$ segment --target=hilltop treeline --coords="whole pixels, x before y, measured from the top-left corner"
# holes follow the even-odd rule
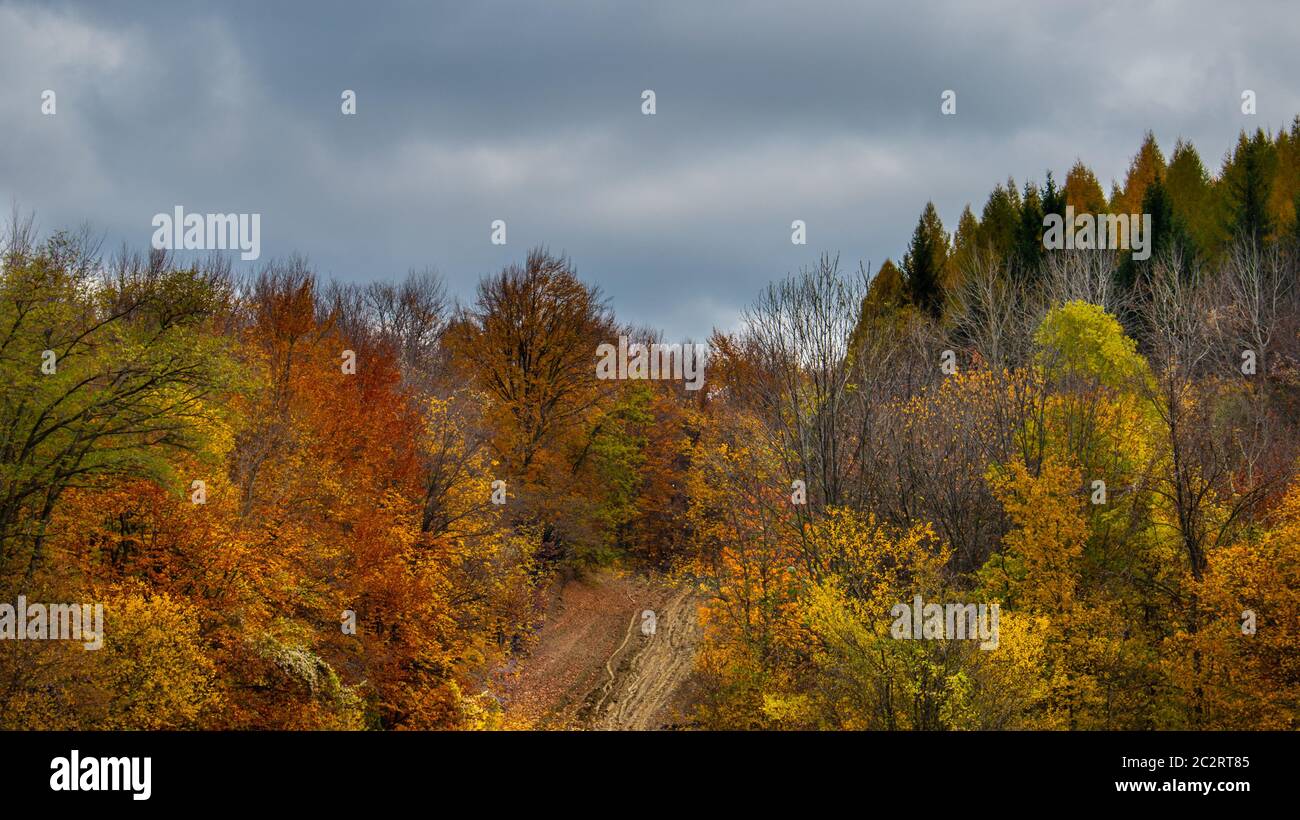
[[[769,288],[750,309],[739,332],[715,338],[710,405],[689,473],[692,568],[715,593],[705,611],[711,631],[701,664],[710,695],[700,714],[705,725],[728,727],[917,729],[1042,728],[1080,729],[1297,728],[1300,712],[1300,483],[1296,479],[1300,417],[1300,235],[1296,220],[1299,120],[1288,133],[1243,135],[1217,176],[1208,175],[1192,146],[1179,142],[1168,163],[1149,134],[1123,182],[1106,197],[1091,172],[1076,163],[1063,183],[995,186],[978,219],[968,206],[951,235],[927,204],[900,265],[887,260],[870,280],[843,275],[832,257]],[[1139,261],[1125,251],[1043,249],[1043,216],[1071,207],[1078,213],[1152,213],[1151,258]],[[1000,642],[994,651],[966,639],[900,640],[890,610],[919,596],[926,602],[1000,605]],[[807,504],[793,504],[792,486],[807,493]]]
[[[1071,167],[1060,186],[1049,170],[1042,185],[1029,180],[1020,188],[1013,178],[994,187],[977,218],[969,203],[963,210],[953,233],[947,233],[932,203],[924,208],[900,266],[887,259],[877,272],[872,289],[873,305],[909,304],[937,315],[946,295],[959,287],[965,273],[983,262],[1003,266],[1010,277],[1030,286],[1041,284],[1050,252],[1043,247],[1044,218],[1051,213],[1064,217],[1068,206],[1076,214],[1151,214],[1154,236],[1150,238],[1152,260],[1121,259],[1115,284],[1129,293],[1148,279],[1156,259],[1177,248],[1179,269],[1185,274],[1195,262],[1204,267],[1217,267],[1243,236],[1258,245],[1300,242],[1300,115],[1285,129],[1272,136],[1261,129],[1250,135],[1242,132],[1216,175],[1211,175],[1194,146],[1180,139],[1167,159],[1149,131],[1127,170],[1123,184],[1114,181],[1108,196],[1092,171],[1080,159]]]
[[[238,276],[219,260],[183,266],[164,253],[101,255],[84,233],[40,238],[17,218],[6,232],[0,288],[0,572],[3,600],[104,603],[104,648],[89,652],[73,641],[0,640],[0,710],[5,728],[501,728],[512,662],[527,656],[546,584],[557,572],[616,562],[666,571],[704,591],[698,726],[756,728],[1296,728],[1300,688],[1300,484],[1297,480],[1300,326],[1295,210],[1297,127],[1285,135],[1244,137],[1214,178],[1185,144],[1166,163],[1151,138],[1109,199],[1080,164],[1056,186],[998,186],[978,219],[968,210],[951,236],[928,207],[900,266],[887,262],[869,283],[828,256],[762,291],[734,333],[715,333],[703,390],[675,381],[596,379],[597,345],[656,334],[624,325],[567,259],[542,250],[484,280],[460,306],[431,272],[367,286],[323,282],[301,258],[276,262]],[[1042,213],[1065,208],[1160,213],[1152,259],[1136,263],[1120,251],[1042,251]],[[919,595],[927,602],[999,604],[998,648],[959,638],[897,639],[890,609]]]

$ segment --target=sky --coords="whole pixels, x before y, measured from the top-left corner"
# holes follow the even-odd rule
[[[462,302],[472,300],[476,281],[543,245],[570,256],[581,278],[600,286],[621,320],[662,330],[669,340],[705,339],[714,328],[729,331],[762,288],[831,252],[849,272],[901,256],[923,206],[932,199],[950,230],[967,202],[978,212],[996,182],[1064,176],[1077,157],[1090,166],[1108,191],[1151,129],[1168,157],[1178,137],[1194,142],[1207,166],[1216,170],[1241,129],[1286,127],[1300,110],[1300,4],[1293,2],[771,2],[305,2],[0,2],[0,198],[35,216],[44,232],[88,225],[107,247],[148,248],[155,213],[260,213],[261,259],[233,264],[243,270],[298,252],[324,277],[350,281],[402,278],[411,269],[435,268]],[[794,219],[807,224],[807,245],[790,242]],[[506,245],[491,243],[491,223],[506,222]],[[356,115],[341,112],[343,90],[356,92]],[[943,91],[956,92],[956,114],[941,113]],[[1256,92],[1256,114],[1240,111],[1245,89]],[[655,91],[655,114],[642,113],[644,90]],[[41,112],[45,90],[55,91],[55,114]]]

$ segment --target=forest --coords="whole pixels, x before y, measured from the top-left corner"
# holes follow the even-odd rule
[[[0,729],[528,729],[507,710],[511,677],[528,659],[555,578],[610,567],[660,575],[698,594],[703,639],[693,666],[698,693],[688,725],[701,729],[1298,729],[1300,712],[1300,116],[1287,130],[1243,134],[1213,170],[1182,140],[1166,156],[1150,133],[1109,193],[1081,160],[1057,180],[997,183],[978,213],[968,204],[950,231],[927,203],[900,260],[846,265],[829,251],[757,293],[737,328],[714,330],[702,381],[596,377],[602,344],[682,342],[620,321],[598,285],[568,257],[540,247],[457,296],[429,269],[390,282],[327,282],[300,256],[237,273],[226,254],[183,265],[170,251],[104,253],[89,229],[42,235],[16,211],[0,247],[0,602],[103,603],[102,649],[60,640],[0,640]],[[999,606],[999,638],[991,651],[967,639],[896,640],[891,609],[916,600]],[[1044,249],[1044,219],[1074,213],[1151,215],[1150,258],[1120,250]]]

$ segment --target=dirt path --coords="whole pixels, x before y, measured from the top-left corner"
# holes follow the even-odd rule
[[[700,598],[688,588],[674,588],[658,577],[630,576],[606,570],[589,579],[569,581],[558,592],[532,651],[521,663],[519,674],[511,686],[507,705],[512,724],[538,728],[641,730],[684,727],[693,702],[694,657],[702,632],[696,615]],[[643,611],[655,612],[655,628],[652,635],[642,634]]]

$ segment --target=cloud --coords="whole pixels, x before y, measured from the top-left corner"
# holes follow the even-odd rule
[[[350,3],[146,3],[0,3],[0,195],[36,212],[46,229],[90,223],[114,243],[146,244],[152,215],[180,203],[189,211],[261,212],[265,255],[305,252],[324,274],[349,279],[401,276],[410,267],[437,266],[461,296],[471,296],[476,279],[542,243],[571,254],[584,277],[601,285],[624,320],[699,339],[731,322],[765,283],[815,261],[820,251],[841,252],[846,267],[900,256],[922,206],[932,199],[950,228],[967,201],[978,211],[993,183],[1064,174],[1077,156],[1093,167],[1104,186],[1120,177],[1148,127],[1168,153],[1176,137],[1193,139],[1212,168],[1242,127],[1283,127],[1300,109],[1300,56],[1289,42],[1300,16],[1294,4],[1155,3],[1033,4],[807,2],[605,4],[592,2],[419,4],[370,11]],[[1243,87],[1259,96],[1259,117],[1243,119],[1237,106]],[[489,224],[500,217],[510,225],[507,248],[489,244]],[[792,219],[807,221],[809,246],[789,244]],[[58,91],[58,115],[40,115],[40,91]],[[958,116],[939,115],[940,93],[958,92]],[[341,116],[340,92],[357,92],[358,114]],[[641,116],[641,91],[656,90],[657,115]]]

